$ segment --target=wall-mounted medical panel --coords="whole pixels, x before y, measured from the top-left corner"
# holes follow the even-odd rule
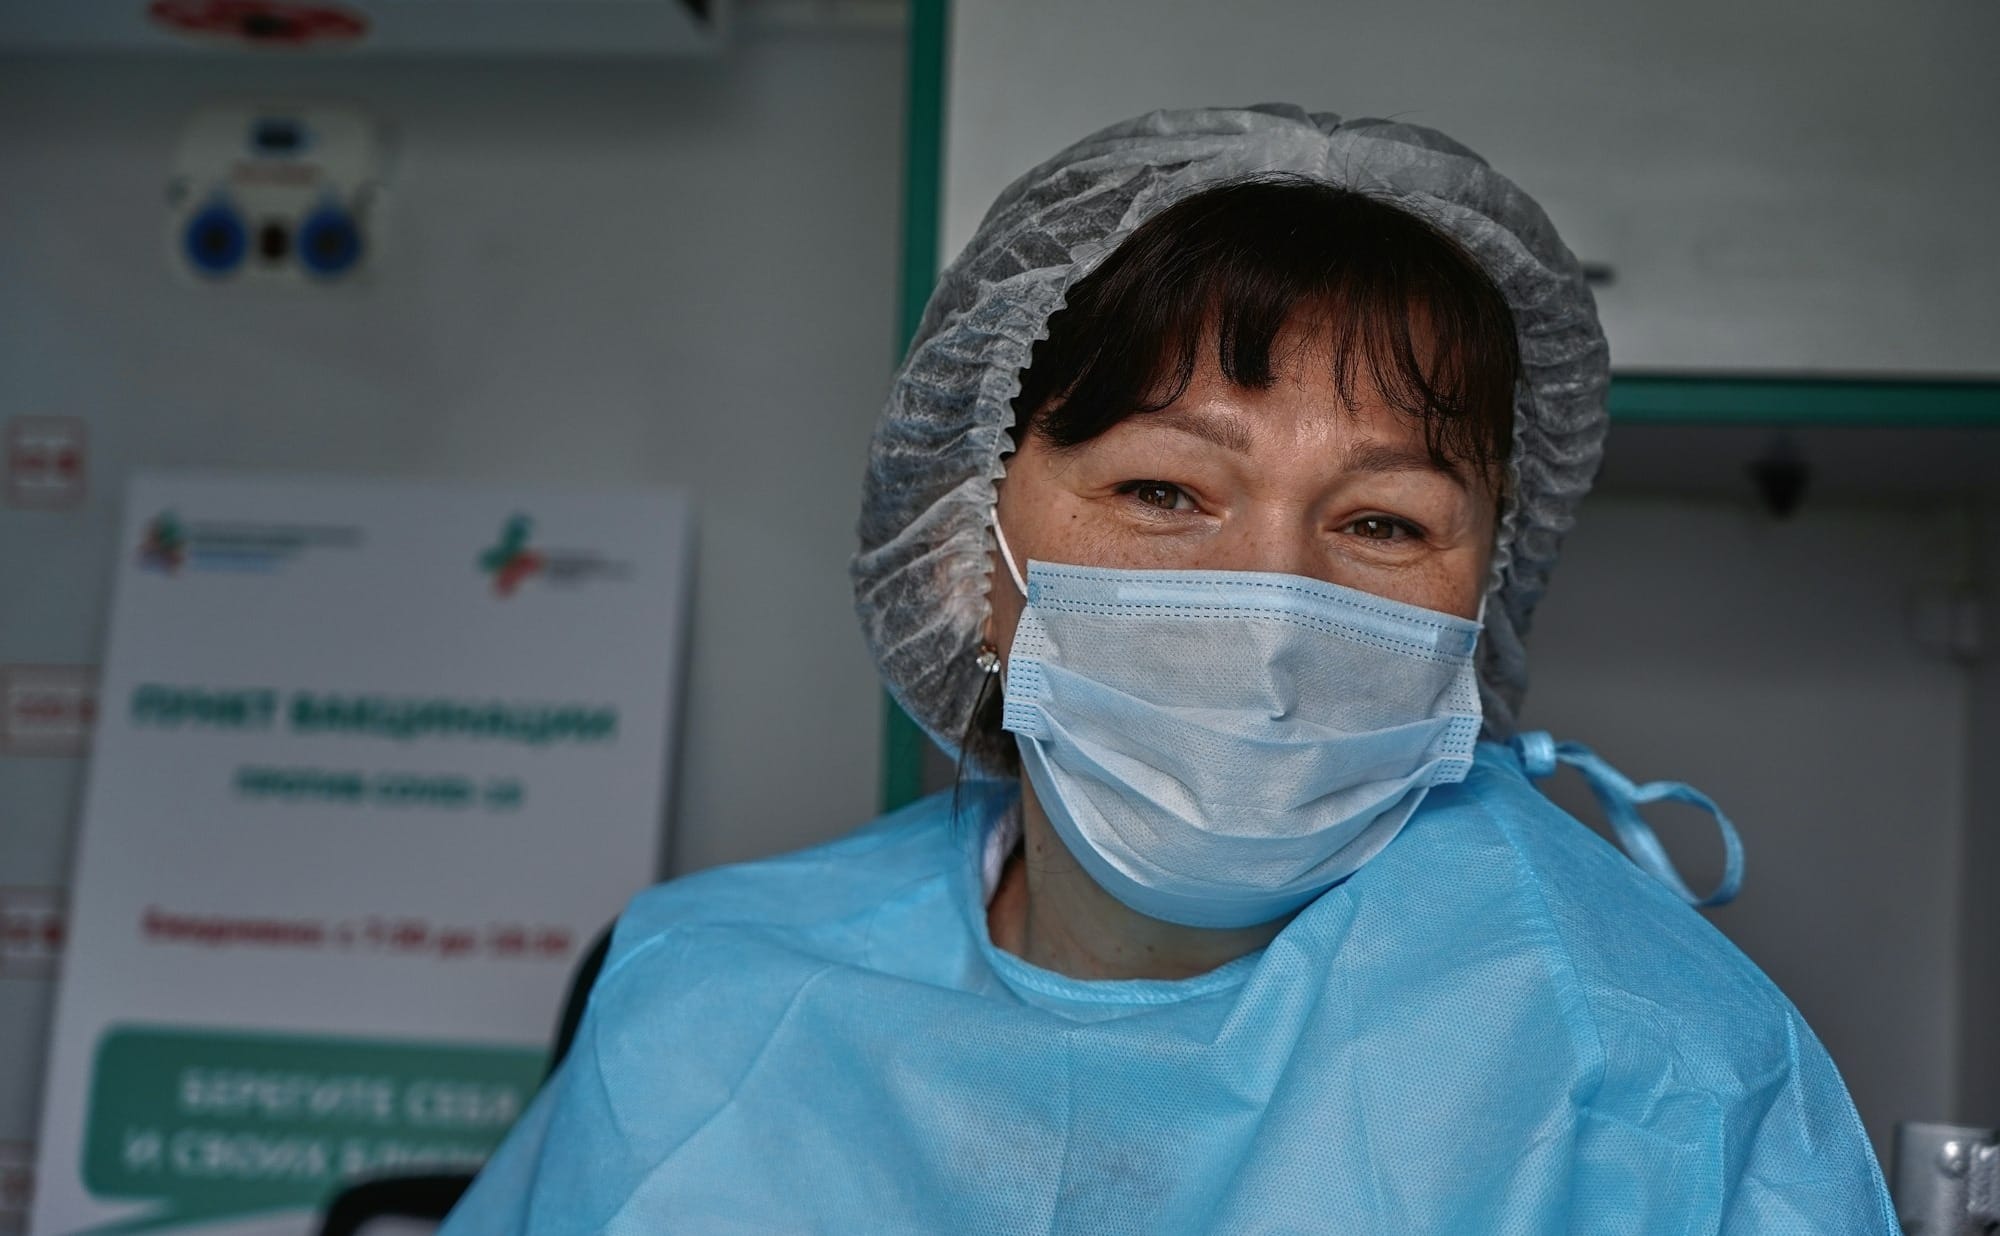
[[[173,265],[196,282],[219,285],[252,283],[309,286],[337,285],[364,275],[374,259],[382,173],[380,149],[373,126],[363,114],[345,107],[246,104],[206,107],[195,114],[182,132],[168,189],[167,249]]]

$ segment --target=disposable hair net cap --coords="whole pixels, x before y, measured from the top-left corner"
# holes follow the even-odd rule
[[[1378,119],[1348,120],[1282,104],[1247,108],[1158,111],[1098,132],[1016,179],[992,206],[966,249],[939,280],[873,435],[852,575],[863,632],[892,697],[944,748],[956,751],[982,685],[975,655],[988,608],[990,517],[1023,370],[1072,284],[1095,268],[1133,230],[1180,199],[1222,182],[1265,173],[1300,174],[1389,201],[1455,237],[1496,284],[1514,315],[1523,373],[1516,394],[1507,504],[1501,516],[1478,664],[1487,734],[1509,739],[1528,679],[1524,638],[1576,509],[1596,474],[1607,424],[1608,349],[1580,266],[1537,203],[1471,151],[1433,129]]]

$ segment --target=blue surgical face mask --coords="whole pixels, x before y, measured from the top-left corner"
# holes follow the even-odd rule
[[[1297,909],[1379,853],[1404,826],[1431,786],[1463,780],[1471,765],[1482,717],[1473,660],[1480,624],[1309,578],[1264,572],[1124,570],[1030,563],[1024,580],[995,520],[1001,554],[1027,602],[1007,660],[1003,727],[1014,734],[1039,804],[1074,856],[1106,890],[1139,913],[1185,925],[1222,928],[1264,923]]]

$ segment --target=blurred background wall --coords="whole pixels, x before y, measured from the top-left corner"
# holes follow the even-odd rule
[[[595,63],[115,58],[0,61],[0,416],[80,416],[89,423],[88,503],[74,512],[0,511],[0,663],[91,665],[98,656],[122,482],[133,468],[175,467],[512,480],[583,488],[668,482],[693,493],[698,532],[694,630],[670,862],[680,872],[795,847],[869,819],[879,800],[880,695],[853,621],[846,572],[868,434],[894,360],[905,49],[901,17],[839,19],[783,5],[746,12],[719,59]],[[368,284],[306,292],[191,286],[167,262],[165,184],[179,128],[198,104],[238,98],[348,100],[385,124],[394,142],[379,261]],[[66,880],[83,760],[0,754],[0,886],[59,890]],[[0,978],[0,1142],[31,1139],[51,982],[43,975]]]

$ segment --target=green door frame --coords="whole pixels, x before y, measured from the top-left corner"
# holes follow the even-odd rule
[[[899,357],[913,339],[936,277],[941,213],[949,0],[911,0],[907,68],[899,319]],[[925,734],[885,692],[882,740],[881,799],[883,811],[891,811],[921,796]]]
[[[2000,427],[2000,380],[1937,380],[1818,376],[1771,376],[1622,373],[1614,375],[1608,402],[1615,424],[1695,425]],[[937,274],[945,132],[950,0],[910,0],[900,300],[900,339],[904,350],[913,336]],[[919,727],[885,694],[881,796],[884,811],[904,805],[921,795],[925,737]]]

